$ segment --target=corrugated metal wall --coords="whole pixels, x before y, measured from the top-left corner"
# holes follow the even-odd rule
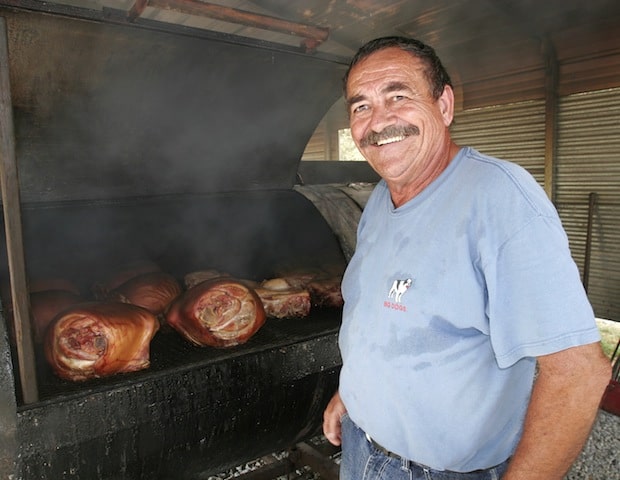
[[[312,136],[307,144],[302,156],[302,161],[325,160],[339,160],[338,130],[348,128],[349,124],[343,97],[341,96],[332,106],[321,121],[317,126]]]
[[[457,113],[452,128],[452,135],[457,144],[472,146],[483,153],[515,162],[527,169],[542,186],[544,181],[545,124],[544,105],[543,101],[529,101],[518,103],[466,110]]]
[[[330,147],[329,134],[327,131],[327,121],[325,116],[316,128],[312,136],[307,144],[302,156],[302,160],[307,161],[323,161],[332,159],[332,157],[327,155],[326,154]]]
[[[620,320],[620,88],[582,94],[576,94],[561,98],[559,108],[558,143],[556,177],[556,203],[569,237],[574,257],[582,270],[585,262],[589,204],[589,193],[594,192],[597,196],[597,204],[592,210],[592,233],[588,293],[597,315],[604,318]]]
[[[556,162],[556,205],[568,235],[573,256],[583,275],[586,264],[586,246],[588,235],[589,196],[592,191],[597,194],[597,205],[592,209],[591,238],[587,282],[588,294],[597,316],[620,321],[620,88],[567,96],[559,101],[558,140]],[[455,141],[462,145],[470,145],[487,154],[513,161],[527,168],[540,184],[544,185],[544,103],[540,101],[526,102],[467,110],[457,113],[452,130]]]

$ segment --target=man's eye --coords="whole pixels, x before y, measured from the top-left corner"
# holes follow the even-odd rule
[[[396,102],[400,101],[406,98],[405,97],[404,95],[396,95],[394,96],[393,97],[393,101]]]
[[[358,105],[353,107],[352,109],[352,113],[359,113],[364,111],[368,109],[368,105],[362,104],[364,105]]]

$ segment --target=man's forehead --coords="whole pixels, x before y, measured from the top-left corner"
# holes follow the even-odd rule
[[[389,85],[393,85],[399,83],[403,85],[425,80],[424,71],[424,65],[423,61],[411,54],[396,47],[391,47],[371,54],[352,67],[347,82],[347,94],[352,95],[356,94],[358,89],[363,89],[365,85],[373,85],[383,90]]]

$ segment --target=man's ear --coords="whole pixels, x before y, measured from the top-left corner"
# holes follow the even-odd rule
[[[444,124],[449,127],[452,122],[454,114],[454,93],[452,88],[450,85],[446,85],[442,93],[437,102],[440,109],[441,114],[444,119]]]

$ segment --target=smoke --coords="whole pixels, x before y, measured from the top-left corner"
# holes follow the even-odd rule
[[[139,29],[89,25],[65,19],[66,25],[40,28],[51,37],[17,45],[24,63],[35,67],[18,73],[20,97],[17,103],[26,107],[18,110],[19,159],[25,201],[105,198],[165,194],[215,192],[265,188],[291,188],[307,140],[340,88],[341,66],[307,57],[214,41]],[[45,88],[40,89],[42,79],[46,79]]]
[[[16,102],[16,127],[22,200],[29,206],[24,213],[24,237],[28,270],[34,276],[66,276],[79,281],[84,289],[111,270],[135,261],[149,260],[178,276],[200,268],[217,268],[236,275],[267,276],[279,265],[305,258],[311,263],[321,259],[341,260],[339,245],[316,211],[291,190],[302,152],[317,123],[340,90],[341,66],[290,54],[132,28],[92,25],[67,19],[53,19],[54,25],[43,26],[37,43],[20,38],[20,59],[32,68],[18,71],[19,95]]]

